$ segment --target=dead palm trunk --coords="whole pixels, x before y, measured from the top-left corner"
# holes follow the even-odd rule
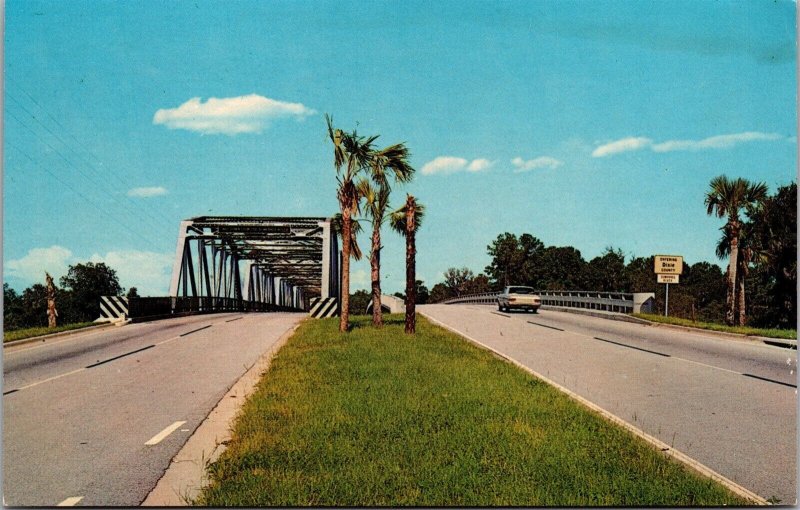
[[[416,299],[415,286],[416,279],[415,274],[415,260],[416,250],[415,246],[416,216],[416,203],[413,197],[409,195],[406,204],[406,275],[406,302],[405,325],[405,333],[410,334],[414,334],[416,325],[415,306]]]
[[[49,328],[53,328],[57,327],[57,318],[58,314],[56,308],[55,298],[56,292],[52,277],[46,271],[46,292],[47,304],[48,326]]]

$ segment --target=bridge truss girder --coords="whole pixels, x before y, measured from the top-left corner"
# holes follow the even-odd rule
[[[340,284],[340,257],[337,238],[328,218],[222,217],[203,216],[186,220],[181,222],[170,288],[170,296],[228,298],[272,304],[307,311],[311,299],[317,297],[338,299]]]

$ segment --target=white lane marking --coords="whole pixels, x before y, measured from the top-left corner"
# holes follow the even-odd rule
[[[70,497],[59,503],[55,506],[73,506],[83,499],[82,495],[77,497]]]
[[[715,369],[720,370],[739,375],[744,375],[740,372],[739,372],[707,364],[678,357],[672,356],[673,359],[695,364]]]
[[[161,342],[156,343],[155,345],[162,345],[164,344],[178,339],[182,337],[180,336],[177,336],[170,338]]]
[[[146,442],[145,445],[156,445],[164,439],[173,432],[187,422],[185,421],[178,421],[169,426],[162,431],[158,434]]]
[[[21,390],[29,388],[51,381],[70,375],[86,370],[87,368],[83,367],[78,369],[65,373],[58,375],[39,381],[20,387],[19,390]]]

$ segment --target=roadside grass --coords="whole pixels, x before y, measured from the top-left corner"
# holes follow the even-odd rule
[[[338,318],[306,321],[280,351],[238,417],[227,450],[209,468],[210,483],[192,504],[217,507],[232,506],[647,506],[744,505],[748,503],[715,482],[695,474],[636,437],[586,409],[547,384],[418,316],[416,336],[403,335],[403,316],[390,315],[382,329],[372,328],[369,317],[353,317],[354,329],[345,336],[338,332]]]
[[[8,331],[3,331],[3,343],[43,335],[78,329],[96,325],[98,323],[90,322],[84,322],[82,323],[77,323],[58,326],[56,328],[40,327],[27,328]]]
[[[634,313],[633,316],[655,322],[691,327],[702,329],[753,336],[786,339],[797,339],[797,330],[775,329],[764,329],[748,327],[734,327],[716,323],[700,322],[693,322],[693,320],[674,317],[665,317],[661,315],[638,313]]]

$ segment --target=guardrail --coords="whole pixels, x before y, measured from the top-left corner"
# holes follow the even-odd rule
[[[200,297],[138,297],[128,299],[127,316],[132,319],[151,317],[176,315],[230,312],[259,312],[298,311],[296,309],[280,305],[241,300],[232,298]]]
[[[543,291],[535,291],[541,298],[542,306],[553,306],[597,310],[624,313],[636,313],[648,310],[653,305],[654,293],[624,293],[589,291]],[[461,303],[484,304],[496,304],[497,296],[501,293],[493,292],[460,296],[441,301],[440,304],[457,304]]]

